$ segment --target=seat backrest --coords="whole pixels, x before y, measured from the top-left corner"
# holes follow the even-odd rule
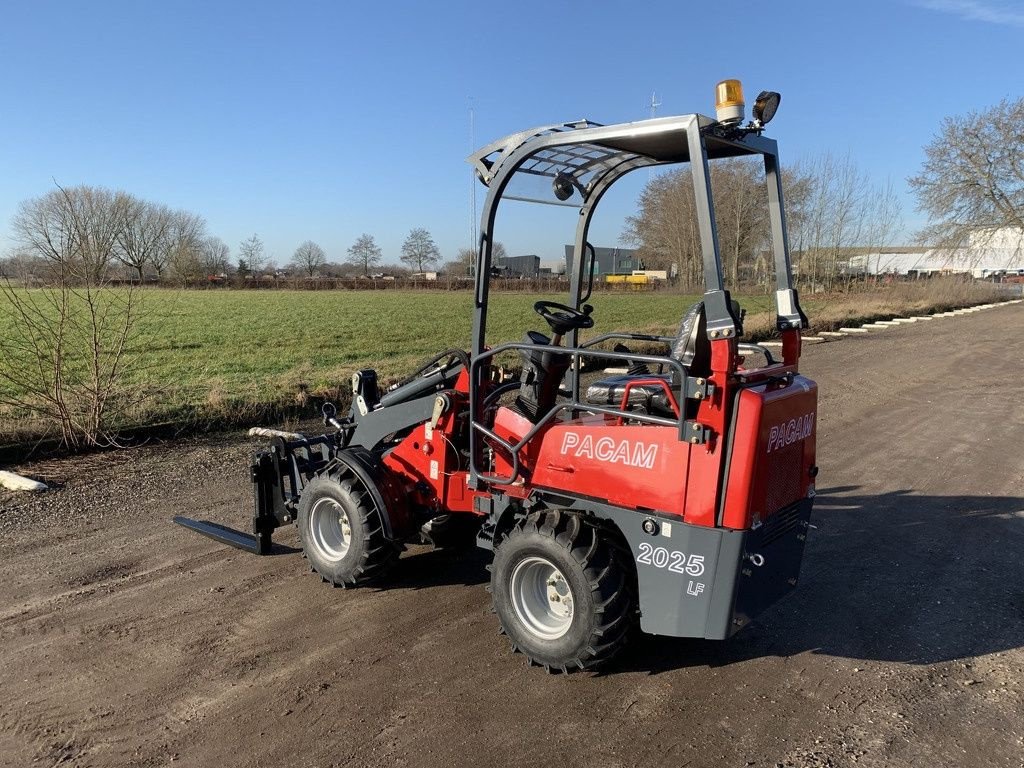
[[[707,324],[704,303],[700,301],[691,306],[684,315],[669,356],[680,362],[688,371],[690,376],[707,377],[711,371],[711,345],[707,335]]]

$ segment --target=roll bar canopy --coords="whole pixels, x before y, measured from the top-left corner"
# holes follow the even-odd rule
[[[486,313],[493,244],[493,231],[498,202],[505,197],[576,206],[581,213],[576,231],[574,267],[571,277],[570,303],[577,308],[587,298],[583,294],[588,230],[595,207],[609,187],[627,173],[640,168],[689,162],[691,166],[702,252],[708,332],[733,337],[739,320],[733,317],[728,291],[724,288],[707,161],[722,158],[761,155],[764,159],[776,277],[777,324],[780,330],[807,327],[793,287],[776,142],[762,135],[758,130],[728,127],[705,115],[691,114],[607,126],[585,120],[539,127],[512,134],[480,149],[468,158],[488,191],[483,210],[477,256],[474,327],[472,356],[482,355],[485,347]],[[550,178],[556,185],[549,199],[526,198],[505,193],[512,178],[523,174]],[[574,332],[569,344],[577,344]]]

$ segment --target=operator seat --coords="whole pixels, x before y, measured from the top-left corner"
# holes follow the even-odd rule
[[[681,363],[689,376],[708,377],[711,372],[711,345],[707,335],[707,325],[704,305],[702,301],[692,305],[684,315],[668,356]],[[586,393],[586,402],[590,404],[619,407],[627,384],[631,381],[646,379],[664,379],[675,389],[679,387],[678,372],[673,370],[663,374],[626,374],[602,379],[590,385]],[[663,388],[659,385],[640,385],[631,387],[627,407],[632,410],[672,416],[671,406]]]

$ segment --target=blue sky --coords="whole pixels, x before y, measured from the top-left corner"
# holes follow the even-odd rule
[[[658,115],[713,111],[713,85],[725,76],[742,78],[749,98],[765,87],[782,92],[783,103],[769,133],[779,141],[783,163],[827,151],[848,153],[879,182],[890,177],[902,197],[908,232],[922,223],[904,184],[921,162],[922,150],[945,116],[978,109],[1024,92],[1024,3],[957,0],[719,3],[652,2],[387,3],[145,2],[8,2],[0,26],[0,252],[10,247],[9,224],[20,200],[44,194],[54,183],[106,185],[201,214],[231,248],[256,231],[279,263],[285,263],[301,240],[314,239],[338,262],[360,232],[372,233],[392,261],[410,227],[428,227],[447,260],[470,241],[469,106],[474,105],[476,146],[529,126],[587,117],[605,123],[645,118],[652,90],[659,95]],[[543,212],[538,225],[511,208],[496,233],[512,252],[557,256],[574,231],[572,215]],[[595,221],[594,243],[614,245],[645,177],[623,180]]]

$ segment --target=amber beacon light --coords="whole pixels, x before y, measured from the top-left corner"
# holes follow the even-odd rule
[[[741,122],[744,116],[744,99],[742,85],[738,79],[727,79],[718,83],[716,87],[716,100],[715,104],[717,121],[729,124]]]

